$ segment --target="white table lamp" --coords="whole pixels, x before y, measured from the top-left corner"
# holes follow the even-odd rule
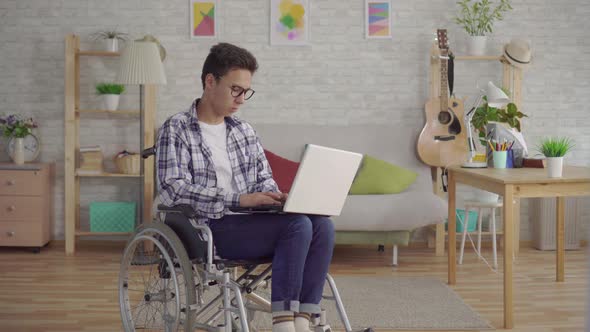
[[[506,106],[510,101],[507,95],[501,89],[497,87],[490,81],[487,83],[486,94],[488,101],[488,105],[495,108],[500,108]]]
[[[154,42],[134,41],[129,44],[123,51],[120,62],[120,66],[116,81],[121,84],[132,85],[139,85],[140,89],[140,154],[145,149],[144,144],[144,84],[165,84],[167,83],[162,62],[160,58],[160,53],[157,46]],[[139,222],[143,222],[143,200],[144,184],[143,180],[144,172],[144,163],[142,159],[140,162],[140,194],[138,218]]]
[[[483,168],[487,167],[487,162],[474,162],[473,159],[476,149],[475,142],[472,136],[472,127],[471,120],[473,117],[477,108],[481,105],[484,96],[487,96],[487,102],[490,107],[499,108],[506,106],[510,101],[508,97],[501,89],[497,87],[490,81],[489,81],[485,90],[482,90],[481,93],[473,107],[465,115],[465,122],[467,127],[469,151],[469,158],[467,162],[462,165],[463,167],[474,168]]]

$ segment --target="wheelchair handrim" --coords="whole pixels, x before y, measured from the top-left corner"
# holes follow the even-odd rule
[[[132,310],[129,298],[129,294],[125,290],[124,284],[128,282],[128,272],[126,267],[130,264],[134,255],[130,255],[128,254],[133,253],[139,244],[139,241],[151,241],[157,246],[169,267],[173,267],[170,270],[171,276],[174,281],[174,290],[176,295],[175,300],[177,311],[180,311],[180,294],[177,276],[173,261],[162,243],[152,236],[142,235],[148,231],[154,231],[154,229],[146,229],[136,235],[128,245],[124,253],[119,278],[119,298],[121,314],[125,331],[135,331],[135,322],[133,319]],[[180,315],[175,315],[174,327],[174,331],[178,330]],[[159,235],[163,236],[165,235],[158,232]]]

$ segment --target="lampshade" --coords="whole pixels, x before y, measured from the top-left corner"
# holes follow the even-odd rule
[[[492,107],[499,108],[506,106],[510,101],[508,97],[501,89],[497,87],[490,81],[487,83],[486,94],[488,101],[488,105]]]
[[[156,44],[152,42],[133,41],[124,50],[121,56],[120,67],[117,77],[117,82],[124,84],[134,85],[143,84],[166,84],[166,79],[162,62],[161,63],[160,54]]]

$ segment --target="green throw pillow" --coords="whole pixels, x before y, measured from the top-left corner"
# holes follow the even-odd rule
[[[402,192],[416,180],[417,173],[381,160],[372,157],[364,154],[362,163],[350,189],[349,194],[353,195],[374,194],[392,194]]]

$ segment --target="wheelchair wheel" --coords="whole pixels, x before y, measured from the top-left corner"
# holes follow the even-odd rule
[[[195,304],[195,287],[193,279],[192,265],[184,248],[178,237],[169,227],[162,223],[152,223],[138,227],[134,235],[128,242],[123,255],[119,278],[119,301],[124,331],[146,330],[155,331],[192,331],[193,313],[189,307]]]

